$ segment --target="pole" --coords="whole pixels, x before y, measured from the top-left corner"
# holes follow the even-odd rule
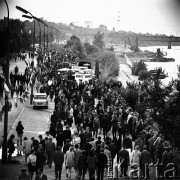
[[[47,26],[47,51],[48,49],[48,24]]]
[[[8,95],[9,94],[5,93],[5,108],[4,123],[4,134],[3,141],[2,156],[2,163],[6,163],[7,161],[7,138],[8,122]],[[8,13],[8,18],[7,33],[7,50],[6,54],[7,52],[6,57],[7,58],[6,65],[6,83],[9,84],[9,8],[6,0],[4,0],[6,4]]]
[[[41,53],[41,27],[39,21],[37,21],[39,25],[40,30],[39,37],[39,49]]]
[[[45,22],[44,24],[44,57],[45,55]]]
[[[50,25],[51,29],[51,34],[52,32],[51,41],[51,45],[52,47],[53,37],[53,30],[51,26]]]
[[[59,46],[59,40],[60,34],[58,30],[58,32],[58,48]]]
[[[33,39],[33,58],[34,60],[34,55],[35,43],[35,19],[34,21],[34,26]]]

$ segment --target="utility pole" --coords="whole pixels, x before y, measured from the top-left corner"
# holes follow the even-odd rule
[[[48,24],[47,26],[47,51],[48,49]]]

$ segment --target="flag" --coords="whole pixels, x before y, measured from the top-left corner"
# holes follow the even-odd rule
[[[29,31],[29,34],[31,34],[31,28]]]

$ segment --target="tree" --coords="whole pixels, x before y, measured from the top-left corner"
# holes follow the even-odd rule
[[[90,43],[86,43],[85,42],[84,47],[86,51],[87,55],[90,54],[97,52],[98,52],[98,47],[95,45],[91,45]]]
[[[119,72],[119,62],[116,57],[114,53],[110,52],[103,52],[105,53],[101,53],[98,58],[99,63],[102,76],[102,79],[105,79],[109,77],[114,77],[118,76]]]
[[[93,44],[97,46],[98,48],[103,49],[105,45],[104,40],[104,33],[101,33],[99,30],[95,35],[94,39]]]
[[[147,70],[147,69],[146,65],[143,60],[138,61],[140,62],[134,62],[131,69],[132,71],[132,75],[134,75],[138,76],[141,70],[142,71]]]
[[[77,56],[81,59],[85,59],[86,58],[86,54],[85,49],[82,45],[80,40],[77,36],[73,35],[72,37],[71,35],[70,41],[69,39],[64,47],[66,48],[70,48],[74,51],[77,52]]]

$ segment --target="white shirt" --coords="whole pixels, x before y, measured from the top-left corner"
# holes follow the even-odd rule
[[[27,163],[32,163],[30,164],[35,165],[37,158],[37,156],[32,154],[30,154],[27,159]]]

